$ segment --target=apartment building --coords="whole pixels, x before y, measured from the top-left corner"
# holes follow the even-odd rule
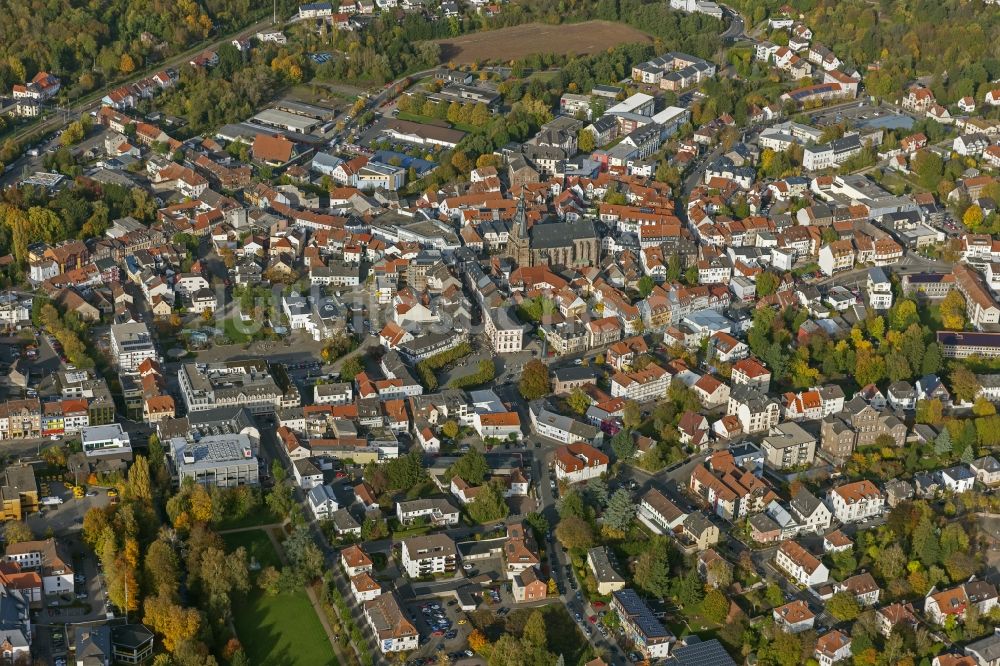
[[[829,569],[817,558],[795,541],[788,540],[782,542],[775,554],[775,564],[791,577],[798,584],[808,586],[818,585],[827,581],[829,577]]]
[[[857,482],[845,484],[829,490],[827,496],[827,501],[832,510],[834,517],[842,523],[860,522],[883,514],[885,503],[884,495],[871,481],[863,480]]]
[[[134,372],[144,360],[158,358],[154,342],[147,326],[143,323],[131,323],[112,325],[110,329],[110,347],[112,356],[120,371]]]
[[[436,526],[450,526],[458,524],[460,513],[446,498],[431,498],[397,502],[396,513],[397,518],[402,525],[408,525],[420,518],[426,518],[428,522]]]
[[[630,372],[618,372],[611,377],[611,395],[639,402],[645,402],[663,398],[669,388],[671,377],[666,370],[653,363],[641,370]]]
[[[434,574],[455,572],[457,562],[457,551],[454,541],[445,534],[430,534],[406,539],[402,542],[402,565],[405,572],[412,578],[417,578]]]
[[[380,650],[384,654],[414,650],[418,645],[419,635],[415,627],[409,620],[394,591],[389,591],[363,603],[363,611],[368,624],[375,636]]]
[[[580,442],[563,446],[556,449],[554,464],[557,479],[572,483],[576,483],[598,477],[607,472],[609,461],[608,456],[592,446],[584,443]]]
[[[795,422],[785,422],[770,428],[767,435],[762,440],[761,447],[765,455],[765,463],[775,469],[784,470],[811,465],[815,457],[816,439]]]
[[[634,590],[627,588],[613,592],[610,607],[619,617],[625,636],[634,643],[637,650],[645,657],[651,660],[668,658],[671,644],[675,640],[674,636],[666,629]]]

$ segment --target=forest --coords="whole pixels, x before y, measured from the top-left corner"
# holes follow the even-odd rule
[[[930,85],[940,103],[951,104],[968,95],[981,101],[991,82],[1000,76],[1000,45],[994,37],[1000,33],[1000,13],[983,10],[983,4],[953,0],[879,0],[873,3],[862,0],[796,0],[786,3],[781,0],[735,0],[731,4],[756,23],[776,13],[778,6],[788,4],[802,14],[803,20],[813,31],[815,40],[830,48],[845,61],[845,70],[857,69],[864,75],[866,88],[875,96],[897,98],[916,77],[929,77]]]
[[[104,2],[92,2],[44,0],[12,0],[4,4],[5,20],[0,23],[0,90],[8,91],[12,85],[30,79],[37,71],[46,70],[62,78],[67,98],[73,99],[180,52],[212,36],[236,30],[271,12],[271,3],[252,3],[248,0],[178,0],[174,2],[159,0],[108,0]],[[286,0],[278,1],[279,14],[290,15],[295,9],[295,4]]]

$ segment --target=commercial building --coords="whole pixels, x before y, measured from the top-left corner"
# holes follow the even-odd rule
[[[259,484],[259,465],[251,439],[245,434],[214,435],[202,438],[195,442],[190,442],[182,438],[170,439],[170,449],[171,460],[179,483],[189,478],[196,482],[206,486],[229,487],[245,485],[255,486]]]
[[[0,500],[2,500],[2,514],[0,514],[0,520],[22,520],[28,515],[38,510],[39,495],[33,467],[27,464],[15,464],[7,467],[4,471],[4,482],[0,490]]]
[[[82,447],[84,454],[89,457],[112,456],[131,458],[132,450],[129,436],[119,423],[96,426],[88,426],[82,429],[81,433]]]
[[[245,407],[252,413],[271,413],[281,408],[299,406],[298,392],[291,383],[284,391],[276,382],[269,369],[267,362],[262,360],[247,360],[205,364],[185,364],[178,375],[179,386],[188,412],[204,411],[220,407]]]

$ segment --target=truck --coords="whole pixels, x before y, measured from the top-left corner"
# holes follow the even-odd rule
[[[41,499],[40,502],[42,505],[49,506],[55,506],[60,505],[65,501],[59,497],[53,496],[49,496]]]

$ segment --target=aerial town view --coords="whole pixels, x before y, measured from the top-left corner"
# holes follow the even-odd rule
[[[6,1],[0,36],[0,666],[1000,666],[1000,0],[374,0]]]

